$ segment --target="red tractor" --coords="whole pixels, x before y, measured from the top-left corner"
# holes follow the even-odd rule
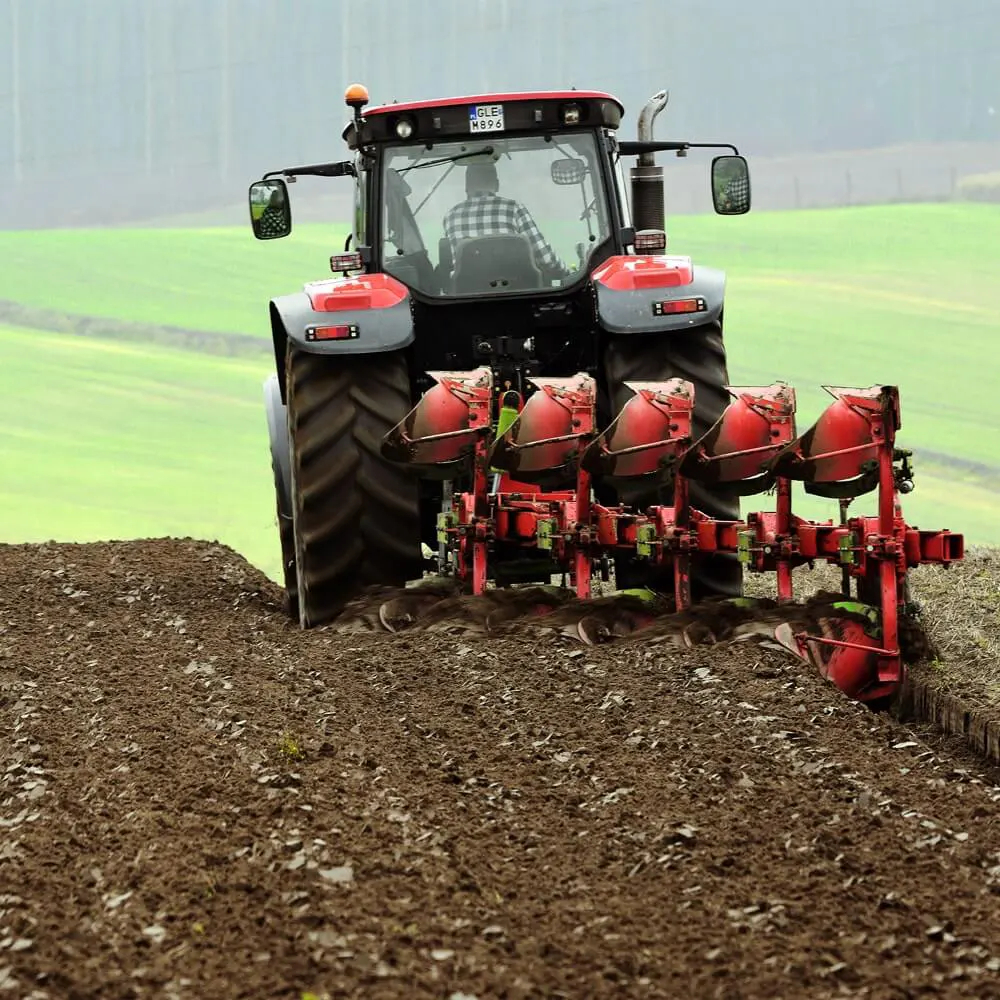
[[[740,598],[744,569],[777,572],[779,597],[791,599],[791,568],[816,559],[838,563],[857,585],[857,599],[878,608],[880,627],[819,640],[827,651],[863,651],[867,667],[850,666],[852,694],[879,698],[901,678],[895,619],[905,601],[905,569],[920,562],[961,559],[962,536],[909,529],[898,511],[898,493],[910,487],[909,458],[893,446],[899,400],[894,387],[832,391],[836,401],[806,435],[794,433],[794,391],[786,386],[730,388],[723,337],[725,274],[666,252],[662,171],[654,153],[722,149],[711,161],[711,191],[716,213],[739,216],[751,208],[747,162],[733,145],[654,140],[651,126],[668,99],[660,92],[642,109],[634,142],[617,138],[624,108],[612,95],[589,91],[497,94],[369,107],[367,90],[355,84],[345,94],[354,115],[343,134],[352,159],[273,171],[250,188],[251,221],[258,239],[280,238],[292,231],[287,182],[304,175],[355,178],[354,230],[329,266],[337,275],[270,302],[276,370],[265,386],[284,571],[290,613],[306,628],[332,621],[361,588],[405,586],[432,569],[473,593],[565,577],[579,597],[587,597],[595,574],[623,589],[672,594],[678,609],[708,598]],[[790,489],[795,478],[813,492],[843,500],[879,489],[879,516],[814,525],[791,514]],[[777,490],[778,511],[741,518],[740,496]],[[638,157],[626,183],[622,157]],[[804,654],[816,643],[802,636]]]

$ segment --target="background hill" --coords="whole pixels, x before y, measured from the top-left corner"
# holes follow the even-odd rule
[[[0,464],[6,471],[0,490],[0,538],[7,541],[87,540],[169,534],[224,540],[275,577],[278,557],[261,386],[271,364],[267,298],[323,274],[324,260],[343,240],[337,227],[300,226],[287,241],[259,244],[247,228],[94,230],[0,233],[0,316],[20,326],[0,329]],[[803,430],[825,404],[821,384],[900,384],[904,425],[900,443],[916,451],[917,491],[904,500],[907,517],[921,526],[962,530],[972,542],[994,542],[993,499],[1000,482],[1000,399],[994,389],[1000,382],[1000,287],[993,276],[1000,243],[1000,206],[947,204],[752,214],[743,218],[687,217],[671,221],[672,249],[729,271],[726,326],[733,383],[791,382],[799,393],[799,425]],[[836,510],[801,497],[803,514],[836,516]],[[176,327],[220,336],[189,337]]]

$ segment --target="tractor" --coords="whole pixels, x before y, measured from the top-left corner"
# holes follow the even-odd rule
[[[874,701],[899,684],[898,616],[905,607],[907,567],[962,558],[962,536],[909,528],[901,518],[897,496],[911,485],[909,456],[894,446],[899,404],[895,386],[830,390],[836,400],[807,434],[796,436],[794,390],[780,382],[767,387],[731,387],[723,338],[725,274],[666,250],[663,171],[655,154],[715,150],[707,175],[714,208],[719,215],[744,215],[751,207],[748,162],[732,144],[656,140],[652,124],[669,99],[661,90],[641,109],[635,141],[618,138],[625,107],[608,93],[583,90],[492,94],[370,106],[366,88],[355,83],[344,94],[351,118],[342,134],[350,159],[272,170],[249,187],[252,232],[261,241],[286,237],[293,229],[288,185],[301,176],[354,178],[354,223],[341,251],[329,258],[334,276],[269,301],[275,370],[264,385],[287,608],[304,629],[331,623],[359,592],[409,586],[429,573],[456,581],[467,592],[548,584],[559,575],[581,599],[590,597],[592,580],[613,581],[619,592],[671,595],[676,610],[706,601],[742,600],[744,571],[776,571],[780,599],[791,600],[791,569],[818,559],[843,567],[847,611],[874,608],[879,620],[823,638],[797,636],[798,647],[827,673],[851,695]],[[840,522],[808,523],[791,513],[791,481],[842,502]],[[741,496],[776,491],[778,511],[741,518]],[[879,516],[847,519],[847,503],[878,489]]]

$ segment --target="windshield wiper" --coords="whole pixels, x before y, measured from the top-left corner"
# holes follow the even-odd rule
[[[493,147],[487,146],[482,149],[470,152],[456,154],[452,156],[444,157],[429,161],[417,163],[397,170],[397,174],[402,174],[411,170],[425,168],[442,164],[449,163],[468,158],[487,155],[492,155],[494,151]]]

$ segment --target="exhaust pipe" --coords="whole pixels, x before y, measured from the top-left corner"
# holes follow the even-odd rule
[[[637,231],[650,229],[665,231],[665,219],[663,168],[655,164],[655,153],[639,153],[636,166],[630,169],[633,224]],[[641,141],[653,140],[653,123],[656,117],[667,105],[670,92],[663,90],[652,96],[639,114],[637,138]]]

